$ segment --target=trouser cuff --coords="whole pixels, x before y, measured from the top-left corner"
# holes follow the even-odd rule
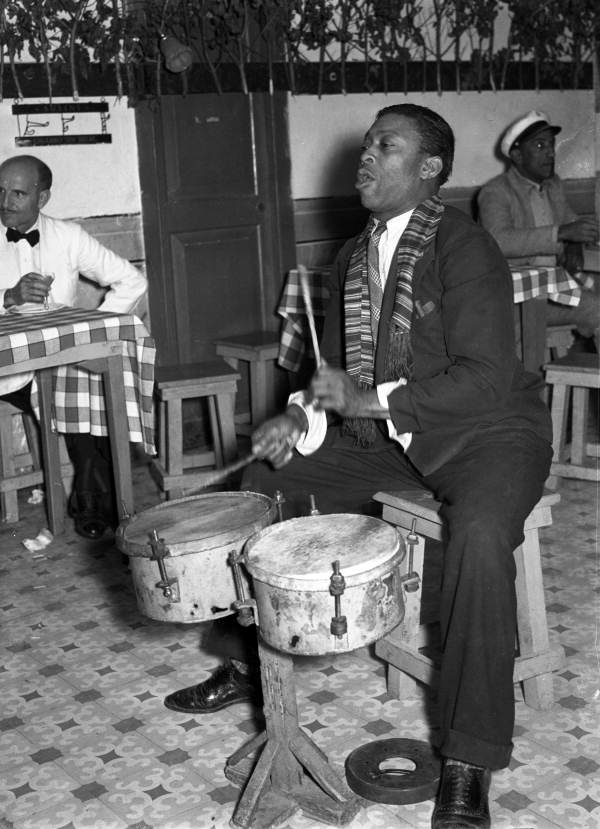
[[[507,745],[497,745],[454,730],[449,730],[439,746],[439,751],[444,757],[453,758],[469,764],[480,766],[493,770],[498,770],[508,766],[513,748],[512,742]]]

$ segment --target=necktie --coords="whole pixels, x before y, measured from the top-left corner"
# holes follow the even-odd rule
[[[39,230],[35,229],[26,233],[23,233],[14,228],[7,228],[6,235],[8,242],[17,242],[22,239],[26,239],[29,245],[33,247],[39,243],[40,233],[39,235]]]
[[[367,250],[367,263],[371,319],[371,328],[373,339],[374,349],[376,348],[379,322],[383,297],[383,289],[379,267],[379,246],[382,234],[386,229],[386,222],[378,222],[371,232],[368,243]]]

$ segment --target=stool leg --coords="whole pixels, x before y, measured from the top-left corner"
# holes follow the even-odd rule
[[[13,426],[12,421],[14,415],[10,414],[0,417],[0,471],[3,480],[12,477],[15,472],[13,457],[14,453],[13,444]],[[18,491],[14,489],[0,492],[0,507],[3,521],[7,523],[14,523],[19,520],[18,505]]]
[[[223,458],[223,463],[227,464],[237,459],[238,454],[237,441],[235,431],[234,411],[235,407],[235,394],[220,394],[216,396],[216,405],[220,429],[221,447]]]
[[[586,436],[588,417],[588,411],[589,389],[582,387],[574,387],[572,391],[572,423],[570,459],[572,464],[580,466],[584,465],[587,441]]]
[[[525,530],[525,541],[514,553],[517,571],[516,582],[517,606],[517,627],[520,658],[550,652],[542,576],[541,559],[538,529]],[[541,710],[548,710],[554,702],[552,672],[550,671],[523,681],[523,692],[526,705]]]
[[[421,634],[420,617],[423,581],[422,577],[424,563],[425,541],[424,537],[418,536],[418,543],[413,546],[413,571],[419,574],[419,584],[417,589],[412,592],[402,591],[405,604],[405,615],[403,621],[386,637],[389,641],[417,654],[420,645]],[[402,699],[411,699],[417,697],[421,693],[419,683],[409,674],[389,663],[388,668],[388,693],[395,698]],[[403,576],[408,572],[408,555],[401,566]]]
[[[223,467],[225,464],[222,441],[216,404],[214,396],[209,396],[207,400],[212,439],[213,439],[213,444],[215,467]]]
[[[251,423],[253,428],[256,428],[266,420],[267,400],[267,363],[258,361],[250,364],[250,394],[251,416]]]
[[[551,414],[553,428],[553,439],[552,443],[553,453],[552,463],[561,463],[564,452],[566,433],[567,420],[569,396],[569,388],[563,383],[557,383],[553,384]],[[557,475],[552,475],[552,471],[546,482],[546,488],[553,490],[557,488],[560,479]]]
[[[165,430],[166,436],[166,469],[168,475],[181,475],[183,471],[183,439],[182,416],[182,401],[179,399],[171,399],[166,402],[166,417],[167,421]],[[168,500],[175,498],[175,499],[183,497],[183,489],[179,488],[173,488],[166,491],[165,495]]]

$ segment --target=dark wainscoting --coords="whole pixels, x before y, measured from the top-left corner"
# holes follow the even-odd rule
[[[364,225],[368,214],[362,207],[356,195],[344,197],[300,199],[294,201],[294,224],[296,240],[297,262],[311,268],[330,266],[337,252],[345,240],[358,233]],[[570,204],[577,213],[592,213],[594,209],[594,191],[595,183],[593,178],[565,180],[565,184]],[[476,197],[479,187],[448,187],[441,190],[444,201],[476,217]]]

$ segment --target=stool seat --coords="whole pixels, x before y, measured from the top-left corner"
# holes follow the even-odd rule
[[[273,394],[273,378],[268,376],[279,353],[279,338],[276,333],[265,330],[257,330],[243,334],[220,338],[214,341],[217,355],[225,359],[232,368],[238,370],[240,361],[247,363],[249,394],[249,410],[235,414],[236,433],[242,435],[250,435],[258,425],[264,421],[269,411]]]
[[[402,566],[413,575],[404,582],[405,617],[403,623],[376,643],[376,653],[388,663],[388,691],[397,697],[415,695],[416,681],[430,685],[436,685],[438,671],[435,660],[421,651],[430,643],[430,627],[422,623],[421,607],[423,566],[426,540],[444,541],[444,525],[439,513],[441,505],[430,493],[416,490],[375,493],[374,500],[382,504],[382,518],[405,531],[416,533],[417,542],[413,547],[412,563],[406,556]],[[515,661],[514,682],[522,682],[525,702],[532,707],[543,710],[551,707],[553,700],[552,673],[564,665],[564,652],[561,646],[550,646],[547,627],[538,530],[552,523],[551,509],[561,498],[557,493],[546,493],[539,501],[525,521],[523,544],[515,550],[517,609],[518,655]]]
[[[153,476],[168,498],[181,498],[184,490],[202,482],[206,475],[191,470],[211,466],[220,468],[236,459],[238,455],[234,421],[234,410],[237,385],[240,375],[222,359],[189,364],[173,366],[158,366],[155,372],[155,393],[158,404],[159,427],[158,458],[152,460],[150,467]],[[213,448],[207,451],[183,454],[183,400],[207,398]]]
[[[571,353],[544,365],[546,385],[552,389],[551,413],[553,426],[553,458],[550,471],[550,476],[546,483],[547,488],[555,489],[562,477],[596,481],[600,481],[600,468],[597,460],[600,455],[600,443],[587,440],[590,389],[600,389],[600,364],[598,354],[584,353]],[[567,431],[569,408],[571,415],[571,441],[567,443]]]

